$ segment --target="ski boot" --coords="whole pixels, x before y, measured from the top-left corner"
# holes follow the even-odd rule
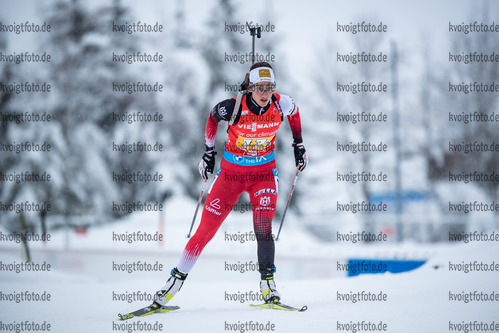
[[[171,277],[167,281],[165,285],[154,295],[154,303],[159,304],[157,305],[163,306],[167,304],[175,295],[181,288],[188,274],[180,271],[176,267],[171,270]]]
[[[275,266],[271,268],[268,268],[260,270],[261,275],[260,288],[265,303],[278,303],[280,300],[280,294],[277,292],[273,274],[275,270]]]

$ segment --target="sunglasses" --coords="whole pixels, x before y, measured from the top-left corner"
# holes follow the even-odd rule
[[[255,91],[259,93],[259,94],[263,94],[265,91],[270,92],[274,92],[276,89],[276,85],[274,84],[268,84],[264,85],[254,85],[249,88],[253,91]]]

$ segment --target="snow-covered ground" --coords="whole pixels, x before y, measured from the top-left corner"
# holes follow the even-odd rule
[[[499,324],[499,271],[477,272],[452,271],[449,267],[466,268],[463,264],[472,263],[471,269],[475,270],[482,264],[499,264],[499,247],[497,242],[481,242],[434,246],[415,244],[372,246],[358,244],[332,244],[317,242],[290,216],[276,245],[277,285],[285,303],[297,306],[308,305],[308,311],[300,313],[249,308],[248,304],[257,302],[259,276],[253,267],[256,257],[254,241],[232,241],[251,230],[251,215],[233,212],[206,249],[180,292],[170,303],[181,306],[179,311],[123,321],[118,320],[117,314],[132,311],[149,303],[142,298],[162,286],[171,268],[176,265],[185,242],[194,202],[180,200],[171,204],[181,208],[176,216],[165,215],[164,243],[113,241],[113,237],[139,231],[154,235],[158,229],[158,216],[154,214],[137,214],[122,222],[88,230],[85,235],[63,231],[51,233],[48,244],[31,243],[33,263],[52,265],[50,272],[13,272],[3,266],[0,275],[0,331],[46,329],[50,323],[50,332],[109,332],[113,331],[202,332],[249,332],[258,331],[291,332],[355,332],[384,330],[390,332],[433,332],[486,330],[484,325]],[[425,266],[410,272],[360,275],[356,277],[348,277],[336,267],[351,257],[370,259],[429,259]],[[22,263],[20,244],[3,240],[0,244],[0,265]],[[129,273],[116,270],[117,265],[139,262],[163,267],[154,271]],[[41,297],[50,294],[50,301],[22,301],[25,292]],[[498,297],[491,301],[472,299],[465,302],[470,292]],[[368,294],[379,296],[384,300],[365,300]],[[231,270],[243,266],[243,272]],[[127,297],[139,299],[128,302]]]

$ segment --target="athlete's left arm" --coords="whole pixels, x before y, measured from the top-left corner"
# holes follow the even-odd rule
[[[288,122],[290,126],[293,138],[293,143],[296,144],[303,143],[301,131],[301,120],[298,107],[295,103],[289,96],[285,95],[280,95],[279,105],[280,105],[284,116],[287,116]]]
[[[288,122],[290,126],[293,138],[293,143],[296,166],[302,171],[308,163],[308,156],[304,147],[303,142],[301,131],[301,120],[298,107],[290,97],[285,95],[281,95],[279,102],[283,113],[283,115],[287,116]]]

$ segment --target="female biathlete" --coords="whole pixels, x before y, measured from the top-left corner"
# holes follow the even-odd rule
[[[274,155],[276,132],[286,116],[292,130],[294,153],[297,168],[301,171],[307,166],[308,158],[301,138],[301,122],[298,108],[289,96],[274,93],[276,85],[272,68],[267,62],[260,62],[252,65],[245,81],[249,93],[243,95],[240,108],[233,124],[228,128],[228,139],[218,173],[208,191],[199,227],[187,244],[178,264],[171,272],[171,276],[163,287],[154,295],[154,303],[163,306],[180,290],[188,274],[196,262],[205,246],[213,237],[231,210],[225,207],[234,207],[242,191],[249,194],[253,211],[253,225],[256,238],[259,269],[261,276],[260,288],[265,302],[277,302],[281,299],[274,281],[274,262],[275,248],[272,233],[272,221],[275,211],[278,188],[278,176]],[[215,158],[214,144],[219,122],[230,120],[237,100],[233,98],[218,103],[211,111],[207,120],[205,136],[205,152],[199,164],[200,175],[206,180],[214,170]]]

